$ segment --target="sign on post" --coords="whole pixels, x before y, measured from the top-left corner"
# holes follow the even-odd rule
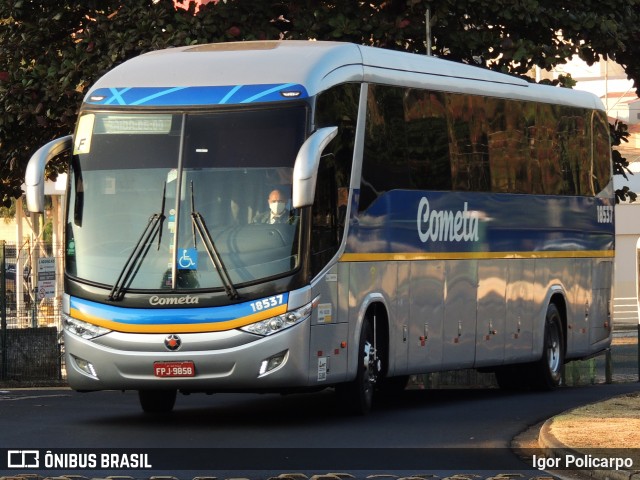
[[[38,300],[42,300],[46,298],[53,298],[55,295],[56,258],[52,257],[47,257],[38,259],[37,280],[37,296]]]

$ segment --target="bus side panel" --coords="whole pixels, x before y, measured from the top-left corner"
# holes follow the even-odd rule
[[[543,351],[543,340],[544,330],[547,308],[551,300],[552,295],[557,292],[564,296],[563,287],[558,277],[557,266],[560,260],[548,259],[535,259],[535,288],[533,304],[535,305],[535,309],[532,315],[533,323],[533,330],[532,359],[535,360],[541,358]]]
[[[342,348],[342,342],[346,342],[348,337],[348,324],[344,323],[336,324],[317,325],[311,326],[309,358],[309,385],[318,384],[332,384],[344,382],[347,376],[347,363],[348,357],[346,348]]]
[[[389,321],[398,324],[402,326],[402,344],[398,344],[398,355],[396,356],[394,369],[389,371],[389,375],[402,375],[408,373],[408,364],[410,357],[409,349],[413,340],[410,335],[410,331],[411,317],[410,313],[411,299],[411,262],[397,262],[397,287],[393,295],[395,299],[395,312],[391,311]]]
[[[569,265],[569,270],[565,272],[564,279],[570,279],[571,284],[566,285],[569,290],[568,296],[572,306],[568,309],[567,330],[567,357],[580,356],[588,355],[589,351],[589,311],[591,303],[592,294],[591,289],[591,272],[593,263],[593,259],[576,259],[567,261]]]
[[[474,364],[476,337],[476,300],[478,280],[478,262],[474,260],[449,260],[445,266],[445,288],[443,352],[442,369],[469,368]]]
[[[561,294],[566,304],[566,316],[563,320],[565,328],[566,357],[570,358],[575,355],[576,351],[583,349],[581,345],[585,340],[585,335],[578,330],[583,326],[579,319],[581,314],[583,323],[586,299],[581,293],[584,288],[584,275],[576,259],[536,259],[536,281],[537,291],[534,303],[538,306],[538,312],[534,320],[534,358],[540,358],[542,354],[544,329],[547,309],[553,295]],[[568,283],[563,282],[564,278]]]
[[[442,362],[444,309],[444,292],[445,284],[444,275],[445,269],[443,261],[411,262],[411,278],[409,326],[409,360],[408,371],[412,373],[419,373],[438,370]]]
[[[477,321],[475,366],[478,367],[502,364],[504,360],[506,309],[506,297],[508,273],[508,260],[485,260],[478,263]]]
[[[389,365],[389,371],[393,374],[400,374],[406,372],[407,360],[407,343],[403,333],[406,317],[399,318],[397,311],[397,294],[398,266],[397,262],[354,262],[349,265],[348,288],[346,294],[348,299],[349,337],[348,370],[347,380],[352,380],[356,375],[358,347],[360,333],[364,316],[369,305],[373,303],[380,303],[386,308],[389,320],[389,348],[390,352]]]
[[[610,260],[596,260],[593,269],[593,275],[592,284],[593,292],[590,312],[589,316],[590,322],[590,344],[594,350],[598,350],[597,343],[603,343],[603,349],[610,340],[612,328],[611,309],[612,290],[611,287],[613,275],[613,262]]]
[[[338,282],[340,265],[335,265],[325,272],[312,287],[312,297],[320,299],[312,317],[309,356],[309,384],[338,383],[345,381],[347,370],[347,351],[343,344],[348,344],[348,325],[346,321],[347,316],[338,301],[345,296],[341,294]]]
[[[509,261],[507,290],[506,297],[505,354],[505,364],[522,362],[532,360],[534,313],[534,303],[533,299],[534,291],[535,260],[529,259],[514,259]]]
[[[377,272],[379,282],[373,291],[382,293],[384,297],[388,299],[387,310],[389,322],[389,349],[390,353],[389,364],[389,372],[398,376],[407,372],[408,353],[408,327],[409,301],[405,294],[408,290],[409,265],[404,262],[380,262],[375,264],[377,269],[370,271],[371,276]],[[399,289],[397,285],[406,285],[404,289]],[[407,279],[407,281],[401,281],[401,277]]]

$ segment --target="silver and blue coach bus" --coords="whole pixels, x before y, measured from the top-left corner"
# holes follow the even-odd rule
[[[49,159],[68,149],[72,150],[66,205],[63,323],[69,386],[80,391],[136,389],[146,412],[171,411],[178,392],[289,391],[334,387],[347,408],[366,413],[376,391],[403,388],[410,374],[467,368],[495,371],[500,386],[551,389],[559,383],[563,363],[596,354],[610,345],[614,242],[613,195],[608,124],[601,102],[590,94],[534,84],[483,69],[433,58],[342,43],[285,41],[214,44],[157,51],[127,61],[100,78],[84,98],[74,135],[45,144],[31,159],[26,177],[29,210],[42,211],[44,166]],[[276,189],[286,202],[286,222],[257,221]]]

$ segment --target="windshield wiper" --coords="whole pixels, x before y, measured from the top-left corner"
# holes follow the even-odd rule
[[[226,292],[230,299],[234,300],[238,298],[238,293],[232,282],[225,265],[222,260],[204,220],[201,214],[195,210],[194,193],[193,182],[190,183],[191,193],[191,208],[192,226],[195,232],[196,230],[202,240],[208,255],[212,263],[218,272]],[[194,247],[195,245],[195,233],[194,235]]]
[[[165,217],[164,211],[165,207],[166,183],[164,181],[161,209],[160,213],[155,213],[150,217],[148,222],[121,271],[108,296],[108,300],[113,301],[118,301],[122,299],[124,294],[124,290],[131,282],[137,273],[156,236],[158,236],[158,244],[157,248],[159,251],[162,234],[162,228]]]

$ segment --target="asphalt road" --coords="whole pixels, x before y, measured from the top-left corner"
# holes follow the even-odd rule
[[[640,382],[563,388],[551,393],[508,393],[493,389],[479,390],[412,390],[378,404],[369,417],[352,417],[342,413],[332,391],[286,396],[273,395],[233,394],[179,396],[173,413],[165,416],[152,416],[141,413],[135,392],[102,392],[82,394],[65,389],[0,391],[0,450],[0,475],[38,472],[42,475],[82,474],[91,478],[115,474],[146,478],[156,475],[173,475],[181,479],[201,476],[267,478],[278,472],[358,472],[359,477],[372,472],[436,472],[441,475],[473,471],[499,473],[521,471],[530,478],[540,473],[514,455],[509,448],[512,438],[531,425],[570,408],[640,389]],[[41,468],[48,454],[50,469],[16,468],[19,456],[9,457],[8,450],[38,452]],[[99,468],[102,455],[113,454],[115,463],[108,470],[78,468],[92,460]],[[142,456],[150,467],[134,470],[127,470],[128,462],[141,462]]]

